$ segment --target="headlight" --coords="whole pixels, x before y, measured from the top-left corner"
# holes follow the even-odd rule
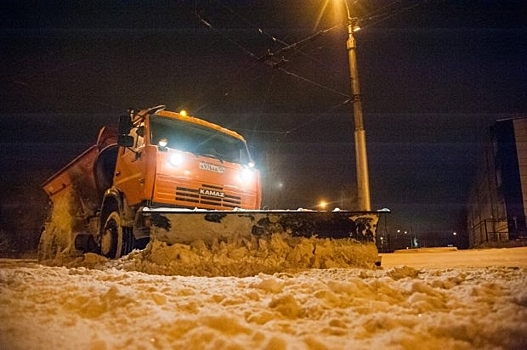
[[[254,177],[254,170],[249,168],[244,168],[241,173],[240,176],[242,182],[244,183],[248,183],[252,181]]]
[[[165,138],[161,139],[160,139],[158,143],[159,146],[163,148],[167,147],[168,143],[168,140]]]
[[[169,155],[168,156],[168,162],[171,166],[175,167],[179,167],[184,161],[184,158],[182,154],[178,153],[173,153]]]

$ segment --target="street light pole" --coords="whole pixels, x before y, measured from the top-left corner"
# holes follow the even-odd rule
[[[347,28],[348,32],[347,47],[349,62],[349,67],[352,99],[355,130],[354,134],[355,138],[356,166],[357,175],[358,197],[358,202],[359,210],[364,211],[371,211],[369,182],[368,167],[366,145],[366,137],[363,120],[362,105],[356,57],[356,42],[353,33],[358,28],[357,19],[351,17],[347,0],[343,0],[345,4],[347,17]]]

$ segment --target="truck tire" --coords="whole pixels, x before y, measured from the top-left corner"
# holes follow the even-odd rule
[[[117,211],[113,211],[107,218],[101,233],[100,248],[101,255],[111,259],[115,259],[128,254],[134,249],[134,239],[131,228],[122,226],[120,216]]]

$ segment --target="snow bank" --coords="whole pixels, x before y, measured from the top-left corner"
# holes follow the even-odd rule
[[[112,267],[96,256],[87,256],[87,260],[99,268],[43,266],[31,261],[15,262],[0,259],[0,349],[182,349],[194,348],[207,349],[373,349],[527,349],[527,271],[524,267],[527,261],[527,248],[514,248],[509,250],[476,251],[480,258],[478,263],[470,267],[442,267],[443,253],[435,253],[436,268],[418,268],[405,264],[406,254],[391,254],[391,261],[395,266],[378,270],[342,268],[314,269],[298,272],[263,274],[247,277],[211,277],[154,275],[136,271],[126,271],[116,268],[122,261]],[[517,252],[523,260],[512,263],[506,260],[508,252]],[[502,255],[502,266],[485,264],[483,259],[490,256],[494,262]]]
[[[374,243],[363,244],[353,240],[338,240],[292,237],[286,234],[273,234],[269,239],[257,238],[250,240],[227,242],[216,242],[210,246],[199,240],[189,244],[177,244],[169,245],[156,239],[150,242],[144,250],[136,250],[123,258],[111,261],[91,253],[71,257],[70,253],[54,255],[53,259],[48,259],[41,262],[51,266],[84,267],[95,268],[114,267],[125,270],[145,272],[151,274],[197,276],[234,276],[241,277],[252,276],[262,273],[272,274],[278,272],[297,271],[309,268],[318,268],[325,269],[329,268],[346,267],[373,268],[379,257]]]
[[[145,250],[135,252],[124,258],[109,264],[125,270],[141,271],[149,273],[169,275],[223,276],[235,276],[240,277],[251,276],[261,273],[271,274],[277,272],[297,271],[308,268],[323,268],[350,267],[373,268],[378,258],[377,250],[374,244],[363,244],[350,240],[341,240],[337,241],[326,239],[308,238],[293,238],[287,235],[274,234],[267,240],[255,238],[251,241],[235,242],[217,242],[210,247],[206,245],[201,241],[197,241],[190,245],[179,244],[169,245],[159,241],[150,242]]]

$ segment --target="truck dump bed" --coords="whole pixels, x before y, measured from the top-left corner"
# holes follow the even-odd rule
[[[100,157],[103,150],[109,147],[114,147],[117,138],[115,129],[104,127],[99,132],[97,143],[89,148],[48,179],[42,186],[44,190],[54,205],[61,201],[67,196],[73,196],[69,199],[71,213],[77,216],[93,215],[100,205],[101,198],[103,189],[100,188],[106,177],[112,175],[101,175],[102,171],[97,171],[96,167],[108,167]]]

